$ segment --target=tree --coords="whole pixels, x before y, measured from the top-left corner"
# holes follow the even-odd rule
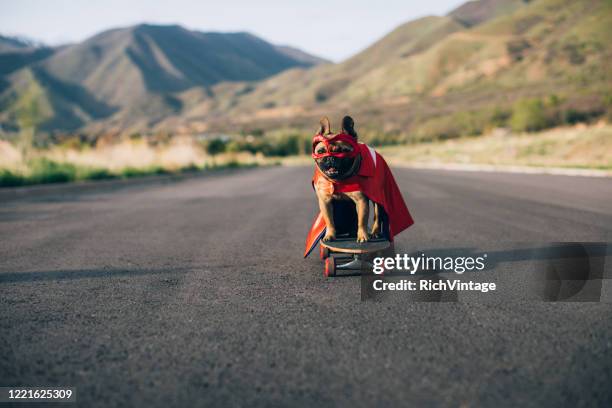
[[[219,138],[214,138],[216,139],[212,139],[207,143],[206,148],[207,153],[211,155],[212,156],[225,152],[226,148],[226,142]]]

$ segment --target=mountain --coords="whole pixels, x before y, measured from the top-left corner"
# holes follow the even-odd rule
[[[0,35],[0,76],[6,75],[23,67],[46,58],[52,54],[54,50],[39,43],[25,38],[4,36]]]
[[[312,55],[305,52],[299,49],[290,46],[284,45],[275,46],[276,50],[293,59],[302,62],[304,65],[311,66],[328,63],[330,63],[330,61],[323,58]]]
[[[0,105],[6,108],[0,119],[16,127],[18,113],[25,100],[45,106],[36,121],[42,129],[55,129],[57,124],[66,123],[64,130],[75,129],[111,113],[125,116],[140,111],[150,116],[145,125],[183,106],[178,94],[193,88],[209,89],[212,85],[224,81],[250,81],[259,80],[293,67],[309,67],[318,60],[306,53],[279,48],[249,33],[207,33],[188,30],[179,26],[142,25],[105,31],[81,43],[63,47],[45,59],[12,74],[0,95]],[[158,106],[151,110],[152,103]]]
[[[456,112],[466,112],[467,121],[471,120],[471,112],[499,110],[505,116],[516,100],[537,97],[562,101],[569,106],[588,106],[595,112],[604,108],[612,92],[612,77],[609,63],[612,59],[612,3],[604,0],[535,0],[528,2],[482,0],[462,6],[443,17],[427,17],[404,24],[359,54],[340,64],[319,66],[308,70],[289,70],[261,82],[247,93],[226,93],[222,97],[232,102],[201,106],[200,112],[208,110],[208,126],[214,128],[266,128],[280,125],[304,127],[316,122],[317,117],[323,114],[340,115],[344,112],[351,112],[365,119],[375,131],[410,133],[415,126],[436,118],[450,117]],[[215,115],[222,117],[218,125],[214,121]]]
[[[351,86],[363,76],[386,65],[391,65],[430,46],[451,33],[462,29],[465,27],[449,17],[429,16],[409,22],[399,27],[360,53],[339,64],[322,65],[308,70],[289,70],[262,82],[247,94],[241,94],[231,103],[235,108],[253,109],[286,106],[328,103],[343,103],[339,96],[350,90]]]
[[[511,13],[526,3],[527,3],[531,0],[473,0],[463,4],[449,13],[449,16],[469,27],[477,25],[499,16],[506,15]]]
[[[104,32],[82,43],[64,47],[45,59],[0,78],[0,121],[7,129],[17,129],[22,116],[43,130],[75,130],[97,133],[112,130],[127,132],[177,131],[191,133],[206,131],[238,131],[284,127],[310,129],[321,115],[339,116],[348,112],[358,117],[364,131],[400,135],[405,139],[445,123],[459,123],[467,129],[482,129],[483,116],[490,123],[509,115],[514,105],[523,99],[536,98],[561,106],[568,112],[581,109],[600,114],[611,106],[612,78],[609,63],[612,59],[612,4],[607,0],[478,0],[466,3],[444,16],[428,16],[405,23],[356,55],[338,64],[322,63],[320,59],[289,48],[270,44],[247,33],[220,34],[195,32],[176,26],[143,25]]]
[[[361,87],[370,87],[369,83],[377,73],[389,68],[401,66],[404,62],[422,54],[454,33],[466,31],[468,27],[453,17],[452,13],[446,16],[427,16],[404,23],[356,55],[338,64],[321,65],[307,70],[289,70],[259,83],[247,92],[232,90],[219,96],[217,105],[208,103],[197,111],[206,111],[212,116],[223,116],[221,127],[228,123],[221,111],[229,109],[229,116],[244,123],[253,122],[255,126],[263,125],[257,122],[272,122],[305,115],[310,120],[316,116],[334,110],[356,110],[371,102],[374,96],[368,97],[359,94]],[[385,78],[392,88],[402,82],[407,75],[399,72]],[[497,0],[479,0],[480,7],[491,8],[486,5],[490,2],[497,3]],[[399,100],[405,100],[407,96],[402,89],[398,88]],[[385,104],[396,103],[395,97],[381,101]],[[430,65],[419,66],[425,72],[433,67]]]
[[[0,53],[12,52],[17,51],[35,48],[40,48],[44,46],[40,43],[31,39],[23,37],[7,36],[0,35]]]
[[[133,103],[152,93],[170,93],[183,91],[195,86],[208,86],[223,81],[258,80],[295,66],[306,66],[310,65],[278,51],[276,47],[248,33],[203,33],[188,30],[179,26],[140,25],[135,27],[106,31],[80,44],[62,50],[43,64],[49,73],[60,80],[75,82],[84,86],[87,90],[114,105],[123,106]]]

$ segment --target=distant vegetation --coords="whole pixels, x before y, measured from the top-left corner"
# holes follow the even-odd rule
[[[127,167],[117,171],[112,171],[107,169],[75,165],[76,164],[57,162],[44,158],[28,162],[28,170],[22,172],[18,171],[0,168],[0,187],[14,187],[38,184],[61,183],[80,181],[95,180],[125,179],[130,178],[172,174],[176,175],[195,172],[247,167],[255,167],[258,163],[241,163],[237,161],[230,161],[219,164],[206,164],[202,166],[190,165],[181,168],[169,170],[160,166],[144,167],[146,168]]]
[[[209,154],[214,156],[220,153],[226,153],[247,152],[253,154],[261,154],[266,157],[284,157],[303,154],[310,154],[312,134],[288,131],[286,132],[275,132],[269,135],[262,132],[257,132],[257,137],[250,134],[246,136],[236,136],[230,139],[213,138],[205,143],[206,149]]]
[[[575,100],[570,103],[562,97],[553,94],[545,98],[529,98],[521,99],[508,106],[496,106],[472,110],[463,110],[448,114],[414,119],[403,131],[395,130],[387,131],[366,125],[358,126],[360,140],[376,146],[423,143],[483,135],[497,128],[505,128],[515,132],[534,132],[552,128],[580,123],[592,123],[602,120],[612,120],[612,97],[598,99],[594,98],[584,99],[577,104]],[[267,131],[260,129],[245,131],[247,135],[237,135],[232,138],[210,140],[206,143],[209,154],[215,154],[226,152],[241,152],[260,153],[268,157],[282,157],[310,153],[313,132],[305,132],[297,129]]]
[[[38,111],[35,119],[39,124],[39,129],[46,132],[83,130],[93,121],[111,120],[123,126],[136,120],[141,122],[140,130],[145,131],[163,118],[178,114],[197,103],[205,102],[215,95],[211,86],[226,81],[257,81],[294,67],[308,67],[326,61],[293,48],[274,45],[246,32],[222,33],[193,31],[176,25],[157,25],[141,24],[130,27],[107,30],[79,44],[72,44],[52,49],[25,44],[19,47],[0,35],[0,124],[7,130],[17,130],[21,127],[18,120],[20,105],[33,101],[43,108]],[[91,133],[99,131],[100,127],[94,127]]]
[[[489,132],[495,128],[509,128],[516,132],[533,132],[555,127],[580,123],[590,123],[600,120],[612,120],[612,101],[611,97],[597,98],[585,98],[580,101],[573,100],[568,102],[563,98],[553,94],[545,98],[532,98],[520,99],[509,106],[500,106],[484,108],[477,110],[465,110],[450,114],[429,118],[422,121],[415,120],[411,127],[403,136],[396,139],[398,143],[413,143],[452,139],[465,136],[477,136]]]
[[[543,129],[581,122],[590,122],[611,116],[609,99],[612,94],[612,75],[608,65],[612,54],[612,2],[601,0],[578,0],[570,2],[559,0],[480,0],[470,2],[445,16],[430,16],[414,20],[400,26],[359,54],[338,64],[328,64],[301,71],[290,70],[250,85],[248,93],[239,92],[243,84],[215,89],[216,105],[210,105],[210,113],[218,115],[207,121],[208,129],[236,133],[249,128],[258,128],[266,131],[288,126],[298,130],[314,129],[320,115],[325,114],[337,120],[347,113],[356,118],[361,134],[382,144],[442,140],[485,133],[494,127],[507,127],[517,131]]]
[[[456,164],[473,164],[580,168],[609,170],[612,175],[612,125],[599,123],[591,126],[579,125],[555,128],[534,133],[512,133],[506,130],[498,130],[484,137],[456,139],[417,145],[384,147],[380,149],[387,160],[396,163],[424,165]]]
[[[169,139],[164,142],[143,139],[135,135],[127,140],[109,145],[93,145],[77,138],[69,138],[54,146],[39,148],[0,141],[0,156],[6,159],[0,163],[0,187],[12,187],[36,184],[59,183],[90,180],[122,179],[155,175],[176,175],[193,172],[274,164],[274,160],[264,160],[250,154],[232,154],[217,150],[214,155],[206,154],[203,147],[191,139]]]
[[[607,0],[474,0],[442,16],[428,16],[404,23],[358,54],[336,65],[294,49],[270,44],[248,33],[200,33],[177,26],[142,25],[106,31],[81,43],[52,49],[0,38],[0,137],[1,181],[7,185],[125,177],[239,163],[268,163],[278,158],[310,154],[312,134],[322,114],[330,116],[335,131],[343,114],[354,116],[360,140],[378,147],[404,145],[415,151],[428,151],[429,147],[457,143],[468,146],[480,135],[501,134],[514,138],[521,134],[521,142],[540,152],[552,151],[523,141],[538,132],[584,124],[591,126],[612,121],[612,3]],[[446,150],[433,149],[444,156]]]
[[[177,26],[142,25],[105,31],[83,42],[52,50],[48,56],[34,61],[22,59],[22,66],[0,77],[0,123],[7,134],[20,132],[19,112],[24,105],[35,103],[38,107],[32,119],[38,126],[37,138],[75,132],[94,138],[112,131],[120,134],[137,131],[148,135],[162,132],[198,135],[206,132],[236,135],[258,128],[270,132],[284,127],[308,133],[323,113],[338,119],[348,112],[356,118],[362,133],[384,144],[435,140],[480,134],[495,126],[510,127],[516,131],[542,129],[609,115],[609,96],[612,92],[612,76],[608,65],[612,54],[612,2],[605,0],[478,0],[468,2],[444,16],[428,16],[404,23],[354,57],[337,64],[326,63],[301,51],[268,43],[248,33],[200,33]],[[261,140],[227,148],[256,150],[271,156],[278,143],[267,144]],[[9,56],[26,50],[12,47],[0,54]],[[291,144],[280,150],[296,150]],[[24,45],[29,53],[38,49]]]

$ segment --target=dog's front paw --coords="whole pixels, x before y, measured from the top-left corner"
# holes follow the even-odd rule
[[[378,225],[374,225],[371,230],[370,234],[371,238],[372,238],[376,239],[381,237],[382,235],[380,231],[380,227]]]
[[[326,232],[325,236],[321,239],[325,242],[328,242],[336,239],[336,234],[335,230],[329,230],[329,228]]]
[[[359,243],[363,243],[368,241],[369,239],[368,235],[367,230],[363,229],[357,231],[357,242]]]

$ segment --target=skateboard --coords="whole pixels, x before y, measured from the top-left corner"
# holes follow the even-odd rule
[[[360,271],[364,268],[372,268],[371,257],[378,256],[393,250],[393,244],[385,238],[370,239],[368,242],[358,243],[355,237],[352,236],[348,237],[340,237],[332,241],[324,242],[321,240],[319,244],[320,255],[320,259],[324,261],[324,277],[335,277],[337,270]]]

